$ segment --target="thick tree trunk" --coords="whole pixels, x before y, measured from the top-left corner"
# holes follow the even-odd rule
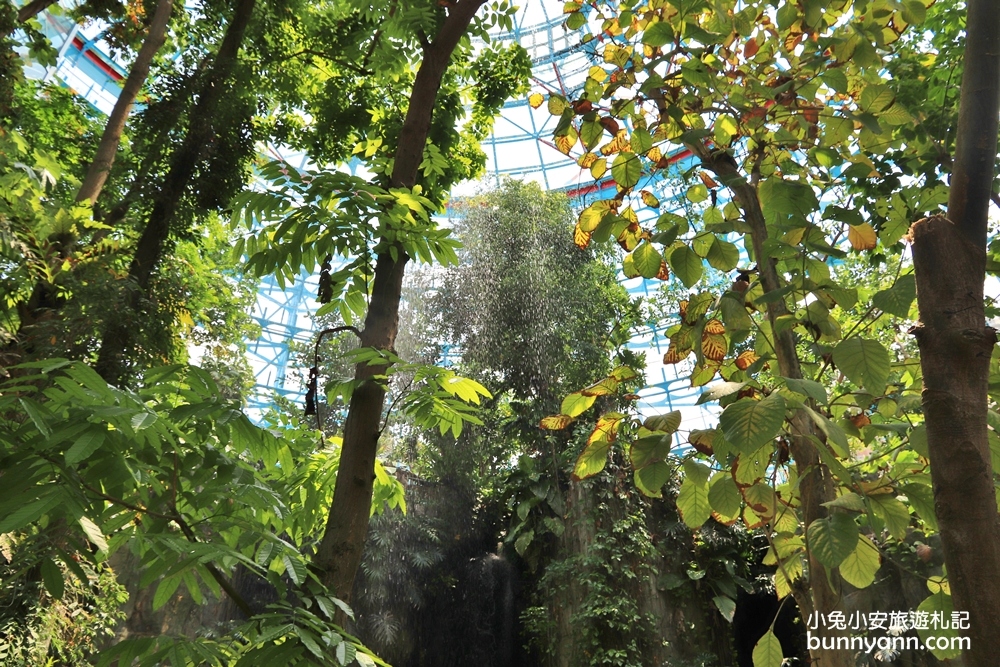
[[[257,0],[238,0],[233,16],[208,75],[189,118],[187,134],[181,146],[172,156],[170,169],[161,188],[155,198],[149,220],[139,240],[127,279],[133,283],[126,301],[126,308],[134,314],[138,309],[143,294],[147,289],[154,270],[161,260],[177,207],[196,169],[211,143],[213,131],[213,115],[236,65],[239,51]],[[126,354],[134,338],[129,316],[125,315],[110,322],[104,333],[96,370],[108,383],[117,384],[125,372]]]
[[[994,1],[969,0],[965,57],[956,146],[947,219],[939,216],[916,222],[911,229],[920,323],[914,330],[920,348],[923,373],[923,402],[936,510],[955,609],[970,612],[970,648],[963,656],[968,667],[994,666],[1000,654],[1000,635],[994,626],[1000,614],[1000,531],[987,431],[989,365],[997,334],[985,322],[984,293],[988,212],[997,156],[998,122],[1000,115],[1000,14]]]
[[[322,540],[313,560],[324,582],[338,598],[349,602],[367,534],[374,479],[374,467],[386,390],[373,376],[384,374],[386,368],[359,364],[354,378],[362,383],[353,393],[345,425],[341,456],[332,505]],[[450,6],[449,13],[434,41],[425,47],[423,60],[416,76],[396,151],[391,188],[411,188],[416,182],[438,92],[453,52],[483,0],[461,0]],[[370,304],[361,338],[361,346],[384,350],[392,349],[397,333],[402,281],[408,257],[398,245],[395,260],[387,250],[378,255]]]
[[[33,1],[21,7],[18,11],[17,17],[19,22],[24,22],[32,18],[57,2],[57,0],[33,0]]]
[[[751,230],[750,236],[762,288],[766,294],[782,287],[775,260],[763,250],[768,234],[756,188],[743,177],[731,156],[723,152],[711,152],[702,146],[692,146],[706,168],[711,169],[731,191]],[[793,437],[790,452],[800,479],[799,488],[802,516],[805,526],[827,515],[827,509],[821,504],[835,498],[835,483],[828,469],[821,463],[814,439],[823,440],[810,417],[800,409],[791,420]],[[793,586],[793,593],[803,617],[815,612],[826,614],[837,609],[842,597],[834,587],[839,587],[839,574],[836,570],[828,571],[816,558],[809,556],[809,591],[801,586]],[[774,336],[774,346],[780,375],[799,380],[802,375],[793,332],[786,329]],[[853,651],[841,649],[818,649],[810,652],[813,667],[854,667]],[[776,320],[787,313],[784,300],[768,302],[767,313],[773,331],[778,331]],[[821,625],[815,634],[821,638],[843,634]]]
[[[122,90],[109,117],[93,160],[90,165],[76,198],[78,202],[89,200],[93,205],[99,195],[114,161],[124,127],[132,106],[148,75],[152,60],[164,43],[167,24],[172,10],[173,0],[158,0],[156,8],[145,39],[131,68]]]

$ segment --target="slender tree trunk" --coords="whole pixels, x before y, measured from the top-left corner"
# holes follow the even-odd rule
[[[17,15],[18,21],[22,23],[32,18],[57,2],[57,0],[33,0],[33,1],[21,7],[18,11]]]
[[[167,24],[172,10],[173,0],[158,0],[156,8],[146,37],[131,68],[122,90],[109,117],[93,160],[90,165],[76,198],[78,202],[89,200],[93,205],[99,195],[114,161],[124,127],[132,106],[148,75],[152,60],[164,43]]]
[[[936,510],[955,610],[970,612],[971,629],[965,632],[972,648],[963,654],[968,667],[993,667],[1000,656],[1000,635],[994,625],[1000,617],[1000,522],[997,512],[987,428],[989,365],[997,334],[985,322],[984,295],[988,211],[997,156],[998,122],[1000,115],[1000,12],[995,1],[969,0],[965,57],[956,145],[947,218],[937,216],[915,223],[911,229],[920,322],[913,330],[920,348],[923,373],[923,402]]]
[[[109,384],[118,384],[126,369],[126,354],[135,337],[129,321],[139,308],[142,296],[147,289],[154,271],[161,260],[178,204],[211,143],[213,132],[213,115],[236,65],[238,55],[247,27],[252,16],[256,0],[237,0],[234,14],[189,118],[187,133],[181,146],[172,156],[170,169],[162,186],[155,197],[149,220],[138,242],[135,254],[129,270],[128,280],[132,282],[125,306],[129,312],[109,323],[104,333],[96,370]]]
[[[732,192],[751,230],[750,236],[762,287],[765,293],[774,291],[782,286],[775,259],[769,257],[763,248],[768,234],[756,188],[743,177],[733,158],[724,152],[712,152],[701,145],[692,147],[705,167],[713,171]],[[828,515],[827,509],[821,504],[835,498],[836,485],[828,469],[821,463],[815,442],[825,440],[804,410],[798,410],[791,420],[793,437],[790,452],[800,479],[799,488],[802,515],[805,526]],[[806,617],[814,612],[827,614],[837,609],[842,597],[836,589],[839,585],[839,573],[835,570],[829,571],[810,554],[808,588],[793,585],[792,589],[801,614]],[[786,378],[801,379],[802,375],[793,332],[785,329],[773,337],[779,373]],[[810,652],[813,667],[855,667],[853,651],[843,649],[821,649]],[[767,303],[767,313],[773,331],[778,331],[776,320],[787,312],[783,299]],[[821,625],[815,635],[834,637],[843,634]]]
[[[344,429],[344,438],[332,505],[322,540],[313,561],[324,581],[339,599],[349,602],[367,534],[374,479],[374,467],[386,390],[373,376],[385,373],[386,368],[358,364],[354,378],[362,383],[353,393]],[[485,0],[460,0],[449,7],[449,14],[433,42],[425,46],[423,59],[415,79],[396,151],[391,188],[411,188],[415,183],[430,127],[433,110],[442,81],[453,52],[476,12]],[[398,329],[398,317],[401,289],[407,257],[400,246],[396,246],[396,260],[387,251],[378,255],[370,304],[360,345],[385,350],[392,349]]]

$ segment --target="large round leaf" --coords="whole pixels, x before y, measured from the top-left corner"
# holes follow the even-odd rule
[[[843,341],[834,348],[832,355],[833,361],[840,370],[853,382],[877,394],[881,394],[890,371],[890,358],[889,353],[878,341],[856,337],[852,337]]]
[[[686,246],[677,246],[670,255],[670,265],[674,272],[686,287],[691,287],[699,281],[703,273],[703,268],[702,259],[692,250]]]
[[[657,248],[648,242],[644,241],[637,246],[632,254],[633,263],[636,271],[644,278],[651,279],[655,277],[659,272],[663,257]]]
[[[861,536],[854,550],[840,565],[840,573],[843,579],[855,587],[861,589],[868,587],[874,582],[875,576],[880,566],[880,555],[878,549],[867,537]]]
[[[628,189],[633,187],[637,184],[642,173],[642,166],[639,158],[634,153],[628,152],[622,152],[616,156],[611,169],[612,177],[621,189]]]
[[[741,399],[729,405],[720,416],[720,423],[727,441],[740,451],[747,454],[751,454],[773,439],[780,431],[784,421],[785,404],[779,396],[774,395],[760,401],[749,398]]]
[[[685,525],[692,529],[696,529],[703,525],[709,518],[712,510],[708,496],[709,491],[707,483],[697,481],[687,477],[681,485],[676,504]]]
[[[754,667],[781,667],[784,659],[780,642],[769,629],[760,639],[754,647],[752,654],[753,663]]]
[[[829,568],[837,567],[855,551],[859,540],[859,531],[857,525],[851,516],[843,513],[833,513],[830,517],[814,520],[807,530],[807,537],[810,551],[823,565]]]

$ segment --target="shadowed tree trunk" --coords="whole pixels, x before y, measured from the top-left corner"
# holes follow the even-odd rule
[[[125,306],[131,313],[136,313],[156,267],[162,259],[167,238],[180,201],[206,151],[211,144],[213,132],[213,116],[237,62],[238,53],[255,6],[255,0],[238,0],[232,19],[190,115],[187,133],[181,146],[172,156],[170,169],[154,200],[149,220],[138,242],[127,280],[131,282]],[[134,339],[129,314],[112,320],[104,330],[96,371],[110,384],[118,384],[126,370],[126,357]]]
[[[374,479],[374,468],[386,391],[383,385],[373,378],[385,373],[385,367],[358,364],[354,378],[361,383],[352,395],[345,425],[341,456],[332,505],[322,540],[314,560],[325,584],[342,600],[350,602],[353,585],[361,559],[368,527]],[[435,39],[424,47],[424,57],[414,81],[407,111],[398,141],[390,188],[411,188],[416,182],[430,126],[437,95],[452,54],[484,0],[460,0],[450,6],[448,15]],[[377,256],[371,299],[359,345],[384,350],[391,350],[396,339],[402,282],[408,257],[398,245],[395,260],[387,250]]]
[[[57,0],[33,0],[33,1],[23,6],[18,10],[17,17],[19,22],[24,22],[32,18],[57,2]]]
[[[152,60],[164,43],[167,24],[172,10],[173,0],[158,0],[154,14],[145,39],[131,68],[122,90],[108,119],[93,160],[90,165],[76,198],[78,202],[89,200],[91,204],[95,203],[99,194],[114,163],[122,132],[133,104],[148,75]]]
[[[1000,531],[987,431],[989,365],[997,334],[985,322],[984,297],[988,212],[995,169],[1000,109],[1000,12],[995,1],[968,0],[966,45],[956,146],[947,218],[937,216],[916,222],[911,229],[920,322],[913,330],[920,348],[923,377],[923,400],[935,504],[954,607],[970,613],[971,629],[965,632],[972,645],[963,657],[969,667],[996,666],[1000,649],[1000,636],[994,625],[1000,614]]]
[[[765,252],[768,231],[756,187],[744,178],[733,158],[724,151],[712,151],[703,145],[691,145],[692,150],[701,160],[703,165],[717,175],[722,183],[730,189],[749,227],[754,256],[757,260],[760,283],[765,293],[772,292],[782,287],[775,260]],[[798,474],[802,516],[805,527],[829,514],[823,503],[834,499],[836,486],[829,470],[822,464],[816,446],[824,446],[823,437],[805,411],[798,409],[791,420],[793,439],[789,449]],[[810,552],[808,586],[802,581],[792,585],[792,593],[804,619],[814,612],[827,614],[837,609],[842,599],[838,591],[840,578],[837,570],[828,571]],[[767,315],[773,331],[778,331],[774,338],[774,347],[780,376],[799,380],[803,377],[792,330],[775,325],[778,318],[788,313],[783,300],[779,299],[767,303]],[[814,667],[854,667],[855,661],[852,651],[845,649],[820,649],[809,652]],[[821,623],[815,634],[819,637],[845,635]]]

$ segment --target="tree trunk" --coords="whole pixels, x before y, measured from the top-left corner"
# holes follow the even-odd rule
[[[34,0],[19,9],[17,15],[18,21],[22,23],[32,18],[57,2],[57,0]]]
[[[153,59],[165,41],[165,34],[174,0],[158,0],[156,8],[146,37],[137,55],[121,92],[109,117],[93,160],[90,165],[76,198],[77,203],[87,200],[94,204],[114,163],[122,132],[134,101],[145,82]]]
[[[154,270],[161,260],[177,206],[195,171],[211,143],[213,131],[212,117],[235,67],[239,50],[252,15],[256,0],[238,0],[232,18],[214,61],[189,118],[187,133],[181,146],[172,156],[170,170],[155,198],[149,220],[138,242],[135,254],[129,269],[128,280],[132,282],[125,306],[132,314],[138,310],[143,294],[147,289]],[[118,384],[125,371],[126,353],[135,337],[127,315],[109,323],[104,332],[96,370],[109,384]]]
[[[984,297],[988,209],[994,175],[1000,111],[1000,15],[995,2],[969,0],[964,71],[947,219],[937,216],[914,223],[911,232],[920,322],[914,330],[921,353],[924,410],[935,502],[954,608],[969,612],[971,628],[963,633],[971,642],[963,657],[969,667],[994,666],[1000,653],[1000,634],[993,625],[1000,616],[1000,531],[987,431],[989,365],[997,333],[985,324]]]
[[[692,145],[692,149],[705,167],[713,171],[731,191],[751,230],[750,236],[762,288],[766,294],[782,287],[775,260],[768,257],[763,247],[769,235],[756,188],[743,177],[732,157],[723,151],[713,152],[702,146]],[[824,440],[806,411],[798,410],[791,420],[793,437],[790,452],[800,479],[799,488],[802,517],[807,528],[813,521],[827,516],[827,509],[821,504],[835,498],[835,484],[830,472],[821,462],[813,440]],[[837,609],[842,597],[838,594],[839,574],[836,570],[829,571],[810,554],[808,574],[808,591],[802,586],[791,586],[801,613],[805,618],[813,612],[826,614]],[[789,328],[774,336],[774,346],[780,376],[801,380],[802,376],[794,335]],[[809,651],[813,667],[855,667],[853,652],[845,649],[820,649]],[[767,304],[767,315],[773,331],[777,331],[776,320],[787,313],[783,298]],[[820,637],[834,637],[844,634],[821,625],[815,634]]]
[[[354,378],[361,383],[352,396],[344,429],[344,437],[332,505],[322,540],[314,560],[325,584],[342,600],[350,602],[354,582],[361,559],[368,527],[374,479],[374,467],[386,390],[373,376],[386,373],[385,367],[358,364]],[[414,81],[408,108],[398,141],[390,186],[394,188],[411,188],[416,182],[438,92],[452,54],[476,12],[485,0],[461,0],[450,6],[449,13],[434,41],[424,47],[424,57]],[[361,338],[361,346],[385,350],[392,349],[397,333],[402,281],[408,257],[398,245],[394,248],[396,259],[387,251],[378,254],[369,308]]]

